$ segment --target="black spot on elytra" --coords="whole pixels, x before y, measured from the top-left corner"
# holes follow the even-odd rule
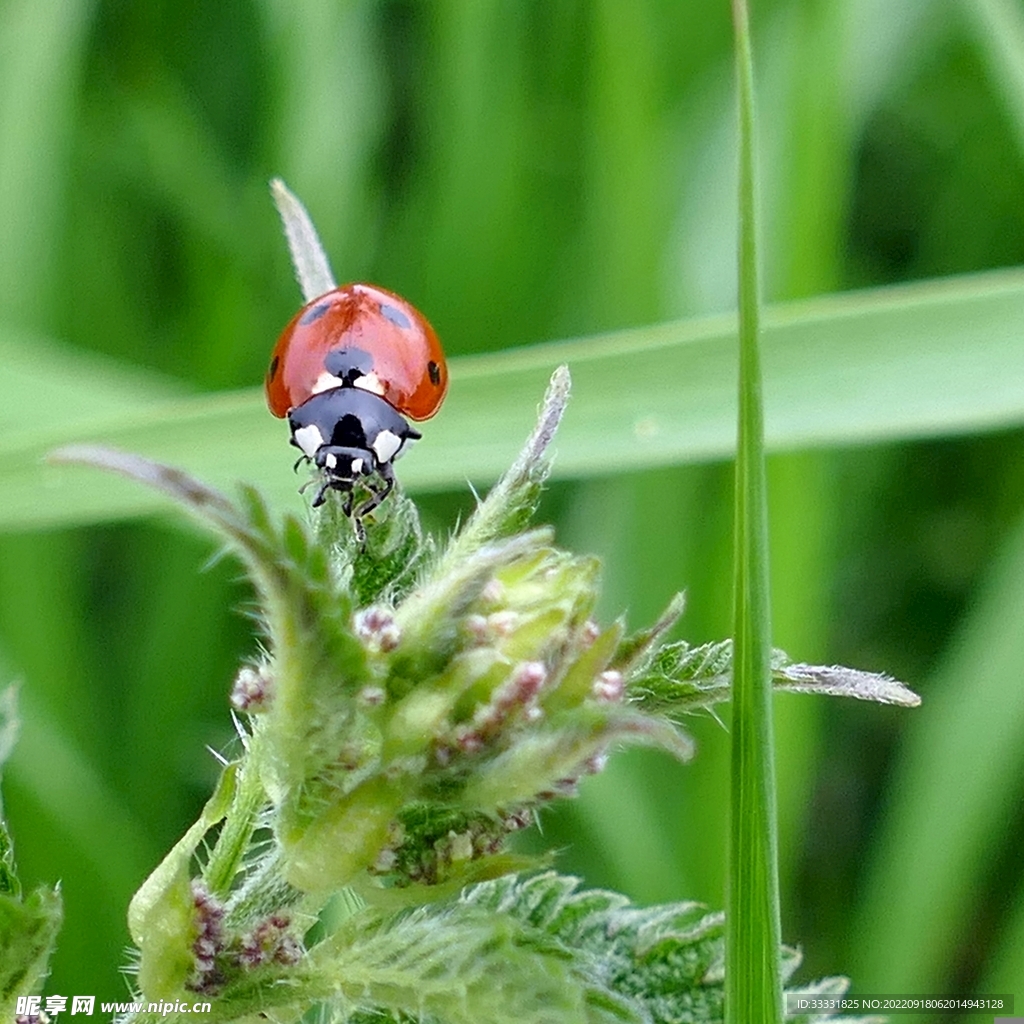
[[[440,368],[437,362],[431,360],[428,364],[428,372],[431,383],[436,386],[440,384],[441,376]]]
[[[324,316],[331,307],[331,303],[321,303],[309,309],[301,318],[299,322],[301,326],[307,326],[315,322]]]
[[[412,325],[408,317],[399,309],[388,304],[382,303],[380,309],[383,316],[397,326],[403,329],[409,329]]]
[[[267,377],[269,382],[273,381],[276,375],[279,365],[279,356],[275,355],[270,364]]]

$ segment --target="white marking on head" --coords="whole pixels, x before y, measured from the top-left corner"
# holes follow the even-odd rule
[[[337,459],[336,455],[332,453],[328,453],[325,458],[325,464],[327,468],[331,469],[335,469],[337,465]]]
[[[357,378],[353,381],[353,386],[376,394],[380,396],[384,396],[384,386],[378,377],[376,373],[372,371],[362,376]]]
[[[405,454],[414,443],[419,439],[419,435],[406,438],[402,440],[402,444],[398,451],[393,457],[393,461],[398,459],[405,455]]]
[[[401,437],[386,429],[378,434],[373,443],[372,447],[380,463],[384,464],[390,462],[401,448],[403,442]]]
[[[329,373],[326,370],[321,372],[311,388],[311,394],[318,394],[323,392],[343,385],[343,381],[340,378]]]
[[[293,440],[308,458],[313,458],[316,452],[324,443],[324,439],[318,427],[314,423],[298,428],[293,433]]]
[[[361,458],[356,458],[351,461],[351,469],[354,474],[362,473],[364,464],[364,460]]]

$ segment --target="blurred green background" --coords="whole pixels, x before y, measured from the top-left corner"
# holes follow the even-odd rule
[[[0,389],[4,430],[34,431],[59,418],[45,389],[4,393],[1,378],[26,359],[64,385],[61,401],[98,413],[96,379],[139,400],[257,386],[275,336],[300,303],[266,184],[280,174],[311,209],[340,280],[369,279],[400,292],[428,314],[453,357],[726,310],[734,307],[734,153],[730,27],[726,0],[366,0],[0,1]],[[965,436],[777,454],[770,461],[776,642],[796,658],[892,672],[925,697],[917,712],[789,695],[776,700],[784,937],[805,950],[804,978],[849,972],[859,992],[1024,991],[1024,432],[1008,428]],[[29,882],[61,880],[68,918],[47,992],[120,998],[127,899],[199,810],[215,776],[214,749],[231,743],[225,697],[238,660],[254,648],[248,592],[235,565],[173,515],[0,534],[0,680],[21,679],[23,732],[3,789],[23,873]],[[766,298],[775,301],[1024,263],[1024,10],[1016,0],[766,0],[753,5],[761,119]],[[643,625],[683,586],[689,595],[681,635],[698,642],[729,634],[731,476],[726,464],[676,465],[553,483],[544,508],[564,544],[606,559],[602,613]],[[684,769],[655,754],[625,754],[572,805],[544,817],[544,842],[562,850],[558,866],[646,901],[691,898],[722,905],[728,735],[715,721],[696,720],[699,758]],[[472,500],[466,486],[422,498],[429,526],[442,533]],[[72,492],[39,491],[39,505],[74,500]],[[245,437],[210,437],[227,456]],[[456,385],[441,416],[459,417]],[[429,435],[411,458],[430,461]],[[281,426],[280,464],[291,464]]]

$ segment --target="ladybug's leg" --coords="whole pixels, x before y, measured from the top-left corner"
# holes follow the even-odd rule
[[[344,490],[345,492],[342,505],[342,511],[346,517],[351,517],[353,510],[354,493],[350,486]]]
[[[312,503],[312,508],[318,508],[325,502],[327,492],[332,486],[332,482],[330,479],[326,479],[321,485]]]
[[[352,520],[357,541],[361,549],[365,550],[366,538],[366,532],[360,517],[356,516]]]
[[[361,520],[381,504],[394,488],[395,480],[392,464],[388,462],[381,465],[378,473],[384,483],[380,489],[371,489],[371,495],[358,509],[355,514],[357,520]]]

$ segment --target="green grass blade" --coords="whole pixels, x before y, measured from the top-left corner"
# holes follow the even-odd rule
[[[924,709],[910,721],[903,756],[890,784],[892,800],[876,846],[854,932],[854,961],[849,967],[866,990],[898,992],[941,991],[958,941],[970,931],[969,921],[980,911],[977,901],[988,885],[1001,842],[1008,841],[1007,823],[1018,812],[1024,763],[1024,703],[1020,698],[1021,667],[1024,663],[1024,632],[1020,627],[1020,610],[1024,605],[1024,526],[1021,522],[933,681],[924,688]]]
[[[311,206],[319,234],[342,281],[365,276],[367,264],[367,231],[379,230],[377,223],[382,192],[370,169],[388,116],[383,89],[386,77],[376,39],[373,5],[316,0],[298,5],[275,0],[262,0],[253,6],[267,26],[264,44],[275,87],[274,113],[267,126],[267,143],[272,155],[266,165],[283,178]]]
[[[1024,423],[1024,354],[1018,327],[1024,320],[1024,271],[1010,270],[777,305],[766,310],[763,320],[767,444],[773,450],[978,432]],[[426,439],[398,468],[404,485],[419,490],[463,489],[466,479],[487,484],[508,464],[531,427],[535,407],[555,366],[566,362],[574,374],[574,398],[559,436],[554,477],[579,477],[728,457],[735,446],[735,318],[722,315],[453,360],[451,394],[441,414],[422,428]],[[0,445],[0,529],[79,523],[142,514],[160,506],[153,497],[78,470],[55,471],[42,463],[47,450],[81,440],[124,448],[180,465],[220,488],[242,478],[261,484],[278,504],[294,502],[295,478],[290,472],[286,427],[267,414],[260,390],[175,398],[171,386],[110,362],[93,366],[87,389],[80,386],[81,355],[69,366],[53,345],[39,346],[0,334],[5,366],[18,365],[18,374],[0,376],[0,408],[25,411],[11,417]],[[27,414],[46,407],[46,421],[34,423]]]
[[[72,430],[77,423],[94,421],[98,415],[131,418],[152,405],[188,393],[182,385],[152,372],[124,364],[110,358],[59,344],[25,333],[0,331],[0,363],[4,368],[0,391],[0,428],[4,435],[27,426],[36,427],[40,412],[45,407],[45,428],[58,432]]]
[[[89,26],[92,4],[85,0],[13,0],[0,6],[0,224],[5,242],[0,249],[0,314],[6,322],[52,322],[50,310],[57,269],[55,254],[65,212],[66,179],[77,100],[78,82]]]
[[[726,897],[726,1024],[776,1024],[782,1019],[782,988],[779,953],[781,943],[770,662],[771,644],[764,419],[759,344],[759,295],[753,74],[746,0],[734,0],[739,126],[739,398],[738,443],[735,478],[734,641],[729,845]]]
[[[1019,993],[1024,991],[1024,924],[1024,892],[1019,892],[1008,924],[1002,934],[998,948],[991,960],[987,972],[980,981],[976,991],[992,993]],[[1015,1008],[1019,1013],[1019,1003]]]
[[[965,0],[964,7],[975,28],[982,54],[988,62],[990,72],[999,91],[1005,109],[1015,131],[1019,148],[1024,154],[1024,13],[1014,0]]]
[[[21,733],[8,767],[12,778],[38,801],[78,846],[78,856],[86,858],[100,881],[115,892],[124,878],[136,875],[143,871],[152,852],[137,822],[94,770],[75,742],[26,690],[20,699],[23,705]],[[110,823],[109,831],[98,837],[90,824],[100,820]]]

